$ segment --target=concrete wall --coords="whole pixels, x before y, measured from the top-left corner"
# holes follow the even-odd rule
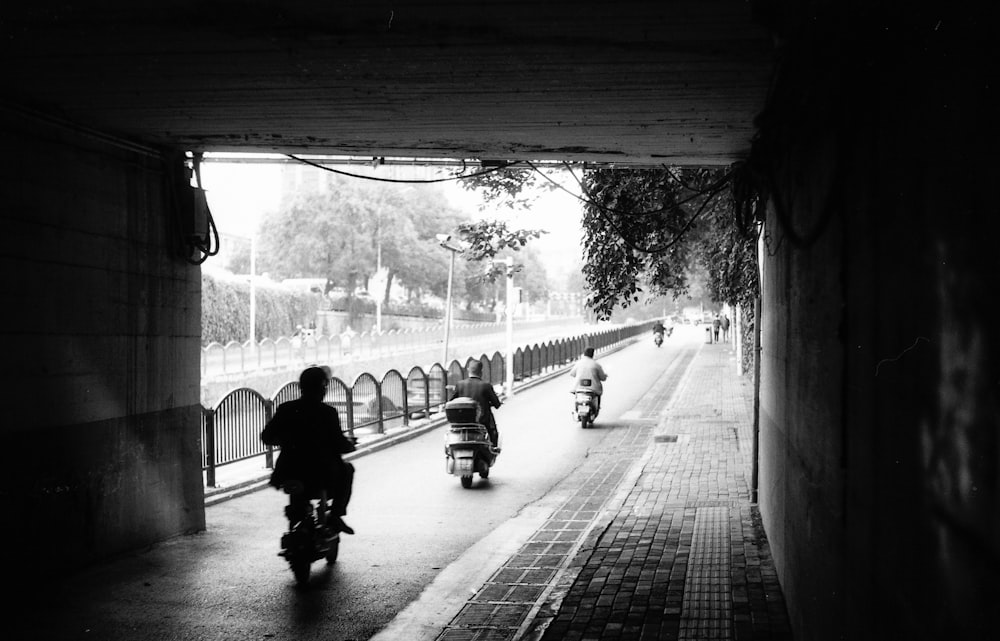
[[[0,110],[2,125],[0,267],[3,307],[0,344],[4,357],[0,375],[0,428],[7,450],[0,486],[4,549],[17,570],[41,576],[56,568],[66,569],[205,526],[200,468],[199,401],[200,269],[172,256],[174,233],[166,195],[163,159],[158,153],[6,109]]]
[[[995,104],[981,53],[985,41],[974,24],[939,20],[864,25],[863,15],[849,37],[832,25],[804,27],[786,42],[785,59],[762,129],[758,160],[772,169],[774,190],[764,235],[760,503],[797,639],[899,639],[983,638],[991,636],[1000,572],[1000,347],[993,315],[998,288],[994,185],[998,172]]]

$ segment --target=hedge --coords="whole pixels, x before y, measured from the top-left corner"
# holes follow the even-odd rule
[[[248,332],[250,299],[249,282],[219,278],[209,274],[202,273],[202,304],[201,323],[203,344],[218,342],[224,344],[230,341],[244,342],[249,339]],[[323,297],[316,293],[302,293],[290,292],[273,286],[259,285],[255,288],[256,308],[256,340],[293,335],[298,325],[306,326],[316,318],[316,313],[323,301]]]

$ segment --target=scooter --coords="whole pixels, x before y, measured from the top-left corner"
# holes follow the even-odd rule
[[[654,343],[658,348],[662,345],[663,341],[663,333],[661,332],[655,332],[654,335]]]
[[[597,403],[597,395],[593,390],[581,388],[574,391],[574,414],[577,421],[581,423],[581,427],[585,429],[592,426],[598,415],[599,411]]]
[[[460,477],[462,488],[471,489],[474,473],[478,473],[481,478],[487,479],[500,451],[499,442],[497,447],[492,446],[487,428],[476,420],[478,405],[473,399],[466,397],[458,397],[444,404],[449,427],[445,439],[446,473]]]
[[[312,562],[325,557],[328,564],[334,563],[338,558],[340,537],[338,529],[325,526],[329,514],[325,492],[318,498],[318,505],[314,507],[313,500],[305,495],[305,487],[303,482],[293,480],[284,482],[282,489],[289,497],[289,503],[284,510],[289,522],[289,530],[281,536],[281,551],[277,554],[287,559],[298,585],[304,585],[308,582]]]

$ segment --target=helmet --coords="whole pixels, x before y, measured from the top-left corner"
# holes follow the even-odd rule
[[[300,389],[304,392],[325,390],[329,383],[328,369],[314,366],[305,369],[300,375],[299,380]]]

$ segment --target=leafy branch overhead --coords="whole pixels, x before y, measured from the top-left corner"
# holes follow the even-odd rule
[[[723,196],[729,193],[730,174],[723,168],[661,168],[651,169],[602,169],[587,172],[580,184],[589,198],[584,215],[585,276],[592,292],[589,304],[599,315],[607,318],[617,305],[624,307],[639,301],[644,283],[652,294],[672,294],[675,299],[687,292],[691,271],[705,272],[711,296],[717,302],[745,302],[756,294],[756,258],[753,239],[742,236],[735,224],[732,200]]]
[[[755,239],[736,218],[733,200],[723,196],[730,191],[732,174],[726,168],[666,167],[642,169],[588,168],[579,179],[568,164],[564,168],[577,181],[583,202],[584,254],[583,274],[590,293],[588,304],[601,318],[608,318],[616,308],[640,302],[647,293],[655,295],[671,294],[675,299],[688,292],[691,274],[704,273],[713,301],[747,304],[757,293]],[[537,170],[512,167],[468,180],[466,188],[482,190],[491,201],[505,201],[510,208],[529,199],[525,196],[536,186],[554,184]]]
[[[513,162],[511,166],[463,178],[459,181],[459,185],[469,191],[476,191],[481,195],[483,202],[479,209],[483,209],[490,203],[503,205],[512,210],[530,209],[540,190],[551,190],[555,186],[532,167],[525,167]],[[456,171],[454,175],[458,176],[462,172]]]
[[[520,251],[532,239],[538,238],[548,232],[538,229],[509,229],[506,222],[494,220],[483,220],[459,225],[455,230],[467,245],[462,252],[468,261],[477,262],[494,259],[500,254],[508,251],[513,252]],[[480,277],[485,281],[492,282],[504,273],[504,267],[492,264]],[[519,264],[514,267],[515,272],[524,268]]]

